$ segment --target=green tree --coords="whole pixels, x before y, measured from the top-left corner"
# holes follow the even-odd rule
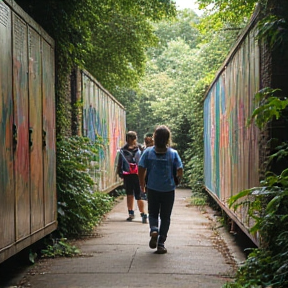
[[[199,34],[197,28],[193,27],[194,23],[198,23],[198,16],[191,10],[188,9],[177,13],[177,17],[172,22],[165,19],[153,24],[158,41],[158,45],[147,50],[147,62],[145,75],[140,82],[138,88],[134,92],[139,97],[133,97],[138,103],[139,109],[134,109],[135,104],[128,101],[127,105],[127,127],[134,127],[138,133],[141,139],[146,132],[154,129],[155,125],[162,123],[168,119],[170,124],[172,118],[176,115],[179,107],[179,101],[175,98],[176,92],[174,90],[175,74],[173,70],[181,71],[181,68],[174,69],[173,66],[178,65],[183,60],[177,59],[178,55],[181,57],[181,45],[184,44],[184,49],[188,50],[196,47],[199,41]],[[174,50],[174,58],[165,57],[167,52]],[[162,110],[161,109],[161,104],[157,103],[156,98],[162,99],[164,106]],[[134,121],[138,119],[139,125],[136,126],[130,119]],[[129,117],[131,112],[134,117]],[[156,110],[159,105],[160,111]],[[180,43],[177,47],[178,40]],[[168,48],[169,44],[172,48]],[[166,67],[169,72],[167,74]],[[119,97],[123,98],[123,94]],[[133,109],[129,108],[133,106]],[[170,43],[175,43],[170,45]]]
[[[223,29],[232,29],[243,28],[249,20],[255,8],[256,4],[260,2],[264,6],[267,0],[219,0],[196,0],[199,5],[199,9],[203,9],[205,13],[205,17],[203,17],[199,27],[204,34],[212,30],[216,31]]]
[[[109,90],[113,92],[114,88],[118,86],[124,86],[128,87],[136,84],[144,70],[146,58],[145,53],[146,49],[155,43],[156,39],[151,26],[148,20],[154,21],[158,21],[164,17],[173,17],[175,14],[175,6],[168,1],[153,0],[145,1],[129,1],[123,0],[115,1],[83,0],[85,1],[67,0],[58,1],[52,0],[40,0],[36,1],[30,0],[18,0],[17,2],[56,40],[57,46],[57,63],[61,73],[64,65],[70,67],[76,64],[89,70],[89,72]]]
[[[175,17],[175,5],[167,0],[131,1],[121,0],[117,1],[111,0],[104,1],[94,0],[85,0],[81,1],[71,0],[56,1],[52,0],[17,0],[18,4],[42,26],[55,41],[56,45],[56,76],[57,132],[58,136],[69,133],[71,125],[71,114],[70,101],[66,96],[67,80],[72,70],[76,66],[87,69],[107,89],[113,93],[121,87],[134,87],[143,73],[146,61],[145,53],[147,48],[157,42],[149,21],[158,21],[165,17]]]
[[[199,38],[199,30],[195,27],[195,23],[199,23],[199,18],[192,9],[185,9],[177,12],[177,16],[172,19],[163,20],[154,24],[155,35],[158,37],[158,46],[150,48],[148,50],[149,59],[160,55],[167,46],[170,41],[175,41],[179,38],[184,40],[190,47],[192,49],[196,47],[199,41],[198,36]]]

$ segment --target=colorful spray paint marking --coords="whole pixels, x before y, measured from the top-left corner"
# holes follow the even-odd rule
[[[55,98],[54,81],[54,42],[37,23],[19,8],[15,2],[12,6],[9,1],[0,1],[0,33],[1,37],[0,46],[0,93],[1,97],[0,106],[0,161],[1,165],[0,182],[0,231],[6,231],[0,238],[0,263],[29,245],[49,234],[57,228],[56,172],[55,125],[55,111],[54,102]]]
[[[256,29],[247,30],[243,37],[243,41],[238,43],[234,54],[232,52],[219,71],[214,80],[206,96],[204,104],[204,166],[205,186],[208,191],[215,196],[221,206],[226,208],[229,211],[228,199],[241,191],[259,185],[259,146],[257,145],[259,138],[259,131],[254,125],[247,127],[246,124],[254,108],[254,95],[259,91],[260,67],[259,47],[258,43],[255,39]],[[253,224],[247,222],[247,209],[239,208],[235,213],[240,223],[249,228]]]
[[[93,144],[98,141],[97,139],[101,138],[102,145],[98,146],[99,150],[99,168],[92,172],[92,176],[97,184],[97,190],[102,191],[109,191],[122,183],[116,175],[116,171],[117,149],[125,144],[126,113],[123,106],[86,71],[82,71],[81,75],[83,91],[82,90],[83,104],[83,135],[89,138]]]

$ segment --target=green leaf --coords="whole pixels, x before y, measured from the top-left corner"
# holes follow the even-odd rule
[[[230,209],[232,205],[238,200],[244,197],[252,194],[253,190],[254,189],[248,189],[244,190],[235,195],[230,198],[229,198],[228,202]]]

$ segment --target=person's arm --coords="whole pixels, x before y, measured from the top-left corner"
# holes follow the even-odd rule
[[[146,187],[145,176],[146,178],[147,168],[147,155],[149,155],[149,154],[148,150],[144,150],[144,151],[141,156],[139,161],[138,170],[138,175],[140,186],[140,188],[142,192],[146,192],[145,187]]]
[[[183,176],[183,168],[181,167],[177,169],[176,178],[177,176],[180,180]]]
[[[146,172],[146,168],[145,168],[141,166],[139,166],[138,169],[138,174],[140,186],[141,191],[144,192],[145,192],[145,180]]]
[[[183,165],[180,157],[177,151],[176,156],[176,168],[177,166],[176,172],[176,176],[179,180],[180,183],[181,178],[182,180],[183,174]]]
[[[122,163],[123,159],[122,161],[122,156],[120,152],[119,153],[118,151],[119,155],[117,166],[117,173],[121,179],[122,178],[123,178]]]

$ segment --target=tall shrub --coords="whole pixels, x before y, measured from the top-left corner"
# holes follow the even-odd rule
[[[64,138],[57,142],[57,181],[58,203],[58,230],[61,236],[76,236],[85,233],[90,233],[95,226],[101,219],[104,214],[109,211],[113,202],[113,198],[106,194],[94,192],[94,187],[95,183],[89,174],[89,169],[92,168],[90,163],[98,160],[98,151],[97,146],[101,143],[91,144],[90,139],[76,136],[77,137]]]

